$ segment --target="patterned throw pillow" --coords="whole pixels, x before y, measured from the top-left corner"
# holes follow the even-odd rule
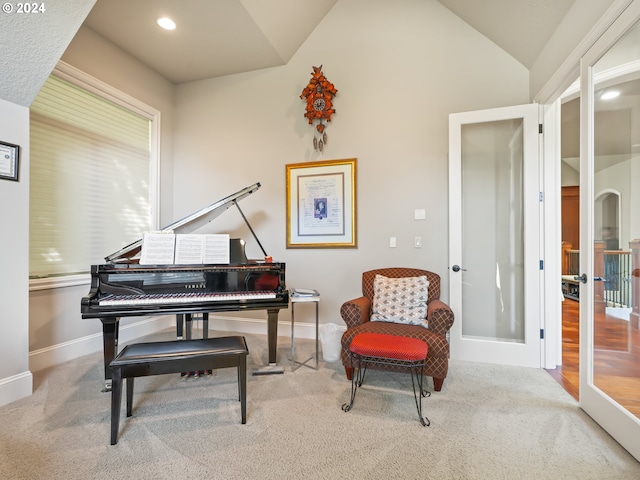
[[[374,294],[371,321],[380,321],[418,325],[427,327],[427,310],[428,288],[429,283],[426,276],[394,278],[389,278],[377,274],[374,280]]]

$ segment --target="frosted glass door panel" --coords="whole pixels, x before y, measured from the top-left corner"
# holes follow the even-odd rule
[[[521,118],[500,121],[462,125],[462,240],[465,271],[462,287],[463,311],[477,313],[463,317],[462,336],[524,343],[524,275],[523,226],[523,122]]]

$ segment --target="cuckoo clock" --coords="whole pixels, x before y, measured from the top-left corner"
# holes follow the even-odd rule
[[[303,90],[300,98],[305,100],[306,104],[306,110],[304,115],[308,120],[308,122],[311,126],[316,121],[313,143],[315,150],[322,151],[327,141],[327,136],[325,130],[326,126],[325,122],[331,122],[331,117],[335,112],[332,101],[337,92],[337,90],[333,84],[328,81],[322,72],[322,65],[319,67],[313,67],[312,77],[308,84]]]

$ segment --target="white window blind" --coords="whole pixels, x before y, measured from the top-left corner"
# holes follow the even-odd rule
[[[92,264],[103,263],[105,256],[142,237],[143,232],[150,230],[150,142],[151,120],[61,78],[51,75],[31,106],[30,135],[31,162],[30,173],[30,276],[41,277],[87,272]]]

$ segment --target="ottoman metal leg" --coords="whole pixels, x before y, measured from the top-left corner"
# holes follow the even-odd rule
[[[423,377],[424,369],[424,362],[420,366],[420,370],[418,375],[417,367],[410,369],[411,373],[412,385],[414,393],[414,398],[415,400],[419,418],[420,421],[423,426],[430,426],[430,421],[427,417],[422,415],[422,397],[428,397],[432,394],[428,391],[423,389],[424,375]],[[416,380],[414,382],[414,374],[417,376]],[[416,383],[418,387],[418,391],[416,391]]]
[[[410,372],[414,397],[420,423],[424,426],[430,426],[430,420],[422,412],[422,397],[428,397],[432,394],[423,388],[424,376],[424,362],[417,365],[413,364],[407,366]],[[352,384],[350,402],[343,404],[341,408],[345,413],[352,409],[358,387],[362,387],[367,366],[368,359],[361,358],[357,356],[355,371],[351,382]],[[356,355],[351,354],[351,367],[354,368],[354,356]],[[382,364],[387,362],[378,362]],[[376,361],[371,362],[376,364]]]
[[[354,401],[356,393],[358,387],[361,386],[364,379],[364,374],[366,371],[366,364],[363,370],[360,357],[357,360],[357,367],[355,367],[355,373],[352,377],[351,382],[351,393],[350,402],[343,404],[341,408],[344,412],[348,412],[352,408]],[[351,364],[352,372],[354,369],[354,356],[352,351],[350,355]]]

